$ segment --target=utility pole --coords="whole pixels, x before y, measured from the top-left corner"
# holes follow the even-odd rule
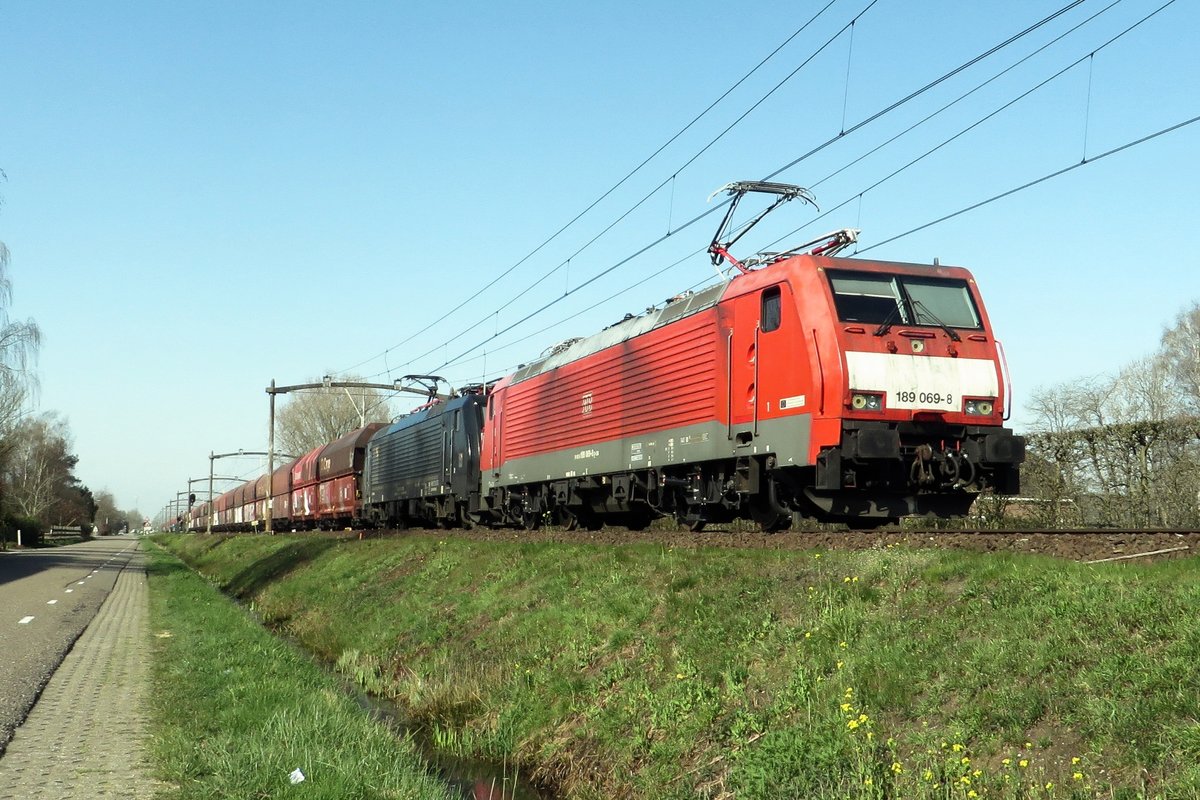
[[[218,459],[241,456],[268,456],[268,452],[264,451],[253,451],[239,450],[234,452],[216,454],[210,451],[210,470],[209,474],[210,492],[210,502],[213,494],[212,483],[213,479],[226,480],[242,480],[234,477],[213,476],[213,461]],[[211,534],[212,513],[215,509],[210,508],[209,518],[207,526],[207,532]],[[270,498],[268,498],[268,510],[270,505]]]
[[[356,388],[422,394],[432,399],[448,400],[451,395],[436,395],[436,382],[445,380],[437,376],[407,375],[395,380],[391,385],[351,381],[334,381],[330,375],[325,375],[320,383],[311,383],[281,386],[277,386],[274,377],[265,391],[269,394],[268,461],[269,482],[271,486],[270,497],[267,503],[265,519],[265,533],[273,533],[272,523],[274,487],[274,438],[275,416],[275,395],[298,391],[325,388]],[[406,381],[430,384],[419,388],[401,385]],[[360,415],[360,420],[364,426],[366,409],[364,399],[364,408]],[[355,403],[355,411],[359,409]]]

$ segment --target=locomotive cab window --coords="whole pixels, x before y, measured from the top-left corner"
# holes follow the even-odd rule
[[[781,324],[781,292],[780,287],[776,286],[767,289],[762,292],[761,299],[760,323],[762,332],[770,332],[779,328]]]
[[[830,270],[828,276],[839,321],[885,325],[895,324],[975,329],[982,328],[980,317],[965,280],[956,279],[864,273]]]
[[[891,276],[862,273],[849,273],[830,271],[829,278],[839,319],[844,322],[882,323],[887,320],[904,323],[909,322],[898,288]]]

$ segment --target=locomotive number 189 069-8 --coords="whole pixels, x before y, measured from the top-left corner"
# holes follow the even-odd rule
[[[953,404],[953,395],[950,393],[930,392],[910,390],[901,390],[896,392],[896,398],[899,403],[927,403],[935,405],[949,404]]]

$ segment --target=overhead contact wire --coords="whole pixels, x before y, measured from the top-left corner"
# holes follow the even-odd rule
[[[1200,115],[1183,121],[1105,152],[1085,161],[1078,162],[1006,191],[874,244],[859,251],[866,252],[936,225],[1065,174],[1081,167],[1093,164],[1098,161],[1200,121]]]
[[[503,272],[482,288],[427,327],[437,325],[478,297],[549,244],[621,186],[692,127],[821,16],[836,0],[830,0],[821,9],[725,91],[689,122],[611,187],[524,257]],[[355,369],[416,338],[422,331],[417,331],[402,341],[388,348],[382,353],[359,362],[348,369]]]
[[[1092,61],[1094,55],[1122,38],[1177,1],[1169,1],[1109,39],[1086,55],[1074,61],[1019,95],[895,170],[804,224],[772,242],[768,246],[775,245],[853,202],[857,198],[860,202],[864,194],[875,189],[1005,110],[1057,79],[1085,61]],[[816,186],[858,162],[949,108],[976,91],[1014,68],[1114,6],[1122,0],[1115,1],[1094,15],[1028,55],[996,75],[967,92],[862,156],[811,185]],[[856,254],[864,249],[855,249]]]
[[[676,176],[699,158],[834,42],[858,20],[880,1],[872,0],[854,18],[830,37],[814,52],[676,170],[647,193],[636,203],[570,255],[567,260],[545,273],[531,284],[500,306],[498,310],[504,310],[553,275],[569,261],[580,254],[644,204]],[[585,286],[661,242],[707,215],[718,210],[728,203],[727,199],[707,212],[659,238],[649,245],[583,284]],[[464,337],[475,325],[466,327],[445,342],[453,342]],[[578,290],[581,286],[566,292],[541,310],[549,307]],[[410,364],[435,352],[437,347],[413,358],[405,364]],[[527,320],[528,316],[513,324],[520,324]],[[477,345],[466,352],[474,351]],[[435,371],[443,367],[434,367]]]
[[[769,174],[762,180],[767,180],[789,169],[829,145],[848,134],[855,132],[888,114],[894,110],[899,108],[905,104],[924,94],[959,73],[998,52],[1002,49],[1028,35],[1061,16],[1071,10],[1076,6],[1079,6],[1085,0],[1073,0],[1052,13],[1035,23],[1029,26],[1025,29],[1007,38],[1002,42],[969,60],[958,66],[927,84],[894,102],[885,107],[874,114],[872,114],[857,124],[852,126],[839,136],[833,138],[811,150],[805,154],[788,163],[774,172]],[[670,231],[665,235],[661,236],[634,252],[603,270],[574,289],[573,289],[540,307],[531,312],[524,317],[505,327],[496,333],[496,336],[502,335],[525,323],[529,320],[544,312],[569,296],[577,291],[587,287],[599,279],[606,276],[613,271],[626,264],[630,261],[645,253],[654,247],[659,245],[675,233],[690,227],[690,225],[694,224],[704,218],[719,210],[727,204],[728,199],[708,210],[701,213],[679,226],[676,230]],[[447,360],[441,365],[433,369],[440,369],[462,360],[465,356],[480,348],[485,346],[492,339],[486,339],[488,340],[474,345],[451,359]],[[822,46],[822,50],[844,32],[852,23],[848,23],[841,30]],[[772,90],[750,109],[746,113],[747,115],[762,102],[780,86],[776,85]],[[645,201],[663,186],[671,179],[667,179],[646,197],[641,200],[637,205],[641,205]],[[703,151],[708,149],[714,143],[711,143],[687,163],[689,164],[702,154]],[[863,10],[856,19],[876,4],[873,0],[870,5]],[[418,360],[436,351],[435,349],[429,352],[418,356]],[[457,338],[461,338],[465,333],[461,333],[448,341],[456,341]],[[722,132],[718,138],[728,132],[731,127]],[[739,121],[745,118],[745,113],[738,120]],[[822,51],[818,49],[818,54]],[[628,211],[623,217],[628,215]]]
[[[1057,11],[945,74],[847,129],[766,176],[763,180],[769,180],[803,161],[837,141],[902,106],[952,77],[996,53],[1003,48],[1045,25],[1085,1],[1073,0]]]
[[[971,59],[864,119],[849,128],[842,134],[827,141],[764,177],[763,180],[767,180],[792,167],[841,138],[866,126],[920,96],[971,66],[976,64],[1061,16],[1082,3],[1085,0],[1073,0],[1058,10]],[[729,201],[725,200],[664,235],[657,238],[648,244],[602,271],[580,286],[567,292],[498,332],[496,336],[507,332],[529,320],[578,291],[663,242],[672,235],[688,227],[724,207]],[[434,368],[435,371],[458,362],[466,355],[488,344],[488,339],[468,349],[461,354],[439,366]],[[849,23],[822,46],[822,50],[838,37],[851,23]],[[637,204],[640,205],[667,182],[665,181]],[[873,2],[854,19],[859,17],[873,6]],[[466,334],[460,333],[448,341],[454,341]],[[418,356],[415,360],[429,355],[431,351]],[[721,135],[728,132],[728,128]]]

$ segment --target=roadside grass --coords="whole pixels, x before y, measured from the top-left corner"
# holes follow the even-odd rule
[[[153,752],[159,777],[168,783],[167,797],[192,799],[227,798],[401,798],[416,800],[449,800],[446,789],[427,776],[427,768],[409,741],[401,740],[362,712],[335,679],[310,659],[272,636],[229,600],[169,554],[152,547],[148,562],[152,628],[155,632],[153,679]],[[288,775],[298,767],[306,780],[292,785]]]
[[[1152,565],[1083,565],[1032,556],[892,548],[852,552],[675,549],[646,543],[617,547],[540,543],[466,541],[432,534],[362,541],[299,537],[165,537],[161,540],[211,579],[251,602],[266,621],[296,638],[372,692],[396,700],[439,746],[459,755],[506,761],[570,797],[907,798],[1200,798],[1200,589],[1195,558]],[[244,582],[265,564],[276,581]]]

